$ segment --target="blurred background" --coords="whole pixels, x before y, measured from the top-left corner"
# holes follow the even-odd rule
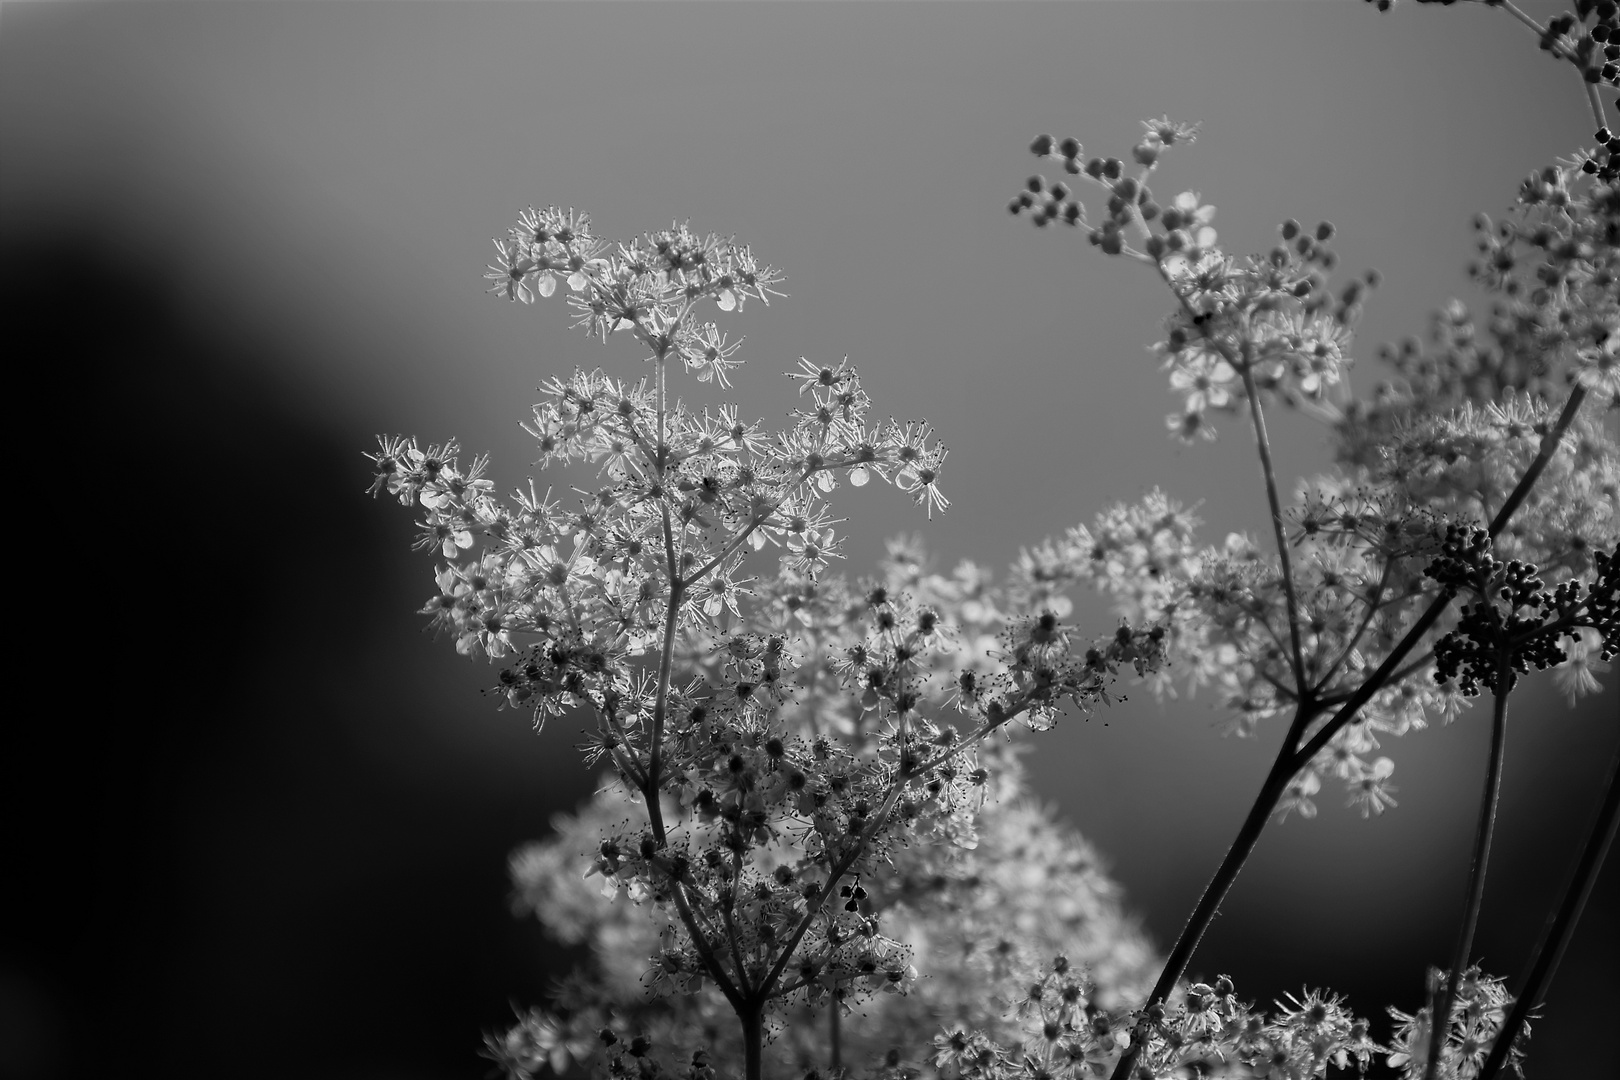
[[[1405,7],[1390,15],[1344,3],[363,5],[7,4],[0,14],[0,234],[16,489],[14,600],[46,606],[19,634],[0,768],[6,919],[0,937],[0,1076],[479,1077],[479,1036],[540,996],[565,957],[508,912],[505,855],[590,791],[571,728],[556,722],[540,737],[477,693],[493,676],[420,631],[432,560],[411,552],[412,515],[364,496],[374,434],[401,431],[490,452],[502,490],[524,481],[534,456],[518,426],[540,378],[586,364],[634,378],[640,356],[569,331],[561,298],[527,309],[482,293],[491,244],[530,203],[588,209],[601,235],[619,239],[678,220],[741,239],[787,273],[787,298],[732,320],[747,339],[737,393],[746,413],[775,419],[792,406],[785,372],[801,357],[858,364],[880,415],[929,418],[948,446],[949,513],[931,522],[893,489],[839,490],[851,573],[871,570],[888,535],[922,530],[943,569],[966,557],[1001,568],[1026,545],[1157,484],[1201,509],[1210,539],[1266,526],[1248,434],[1187,450],[1165,438],[1161,418],[1175,406],[1149,354],[1167,298],[1140,267],[1106,259],[1070,230],[1036,233],[1004,209],[1032,168],[1026,144],[1042,130],[1123,157],[1149,117],[1203,121],[1199,144],[1170,154],[1156,191],[1202,191],[1229,250],[1264,250],[1284,217],[1335,222],[1344,270],[1384,272],[1360,333],[1361,387],[1378,379],[1374,345],[1426,330],[1428,310],[1467,289],[1473,211],[1504,212],[1523,174],[1590,141],[1592,125],[1572,71],[1536,53],[1534,37],[1496,11]],[[1193,966],[1262,1001],[1309,983],[1345,992],[1366,1016],[1419,1005],[1423,965],[1445,961],[1460,901],[1488,726],[1477,709],[1460,723],[1394,744],[1400,809],[1366,823],[1327,794],[1320,817],[1268,830]],[[1106,853],[1147,928],[1166,947],[1231,838],[1281,733],[1223,740],[1208,698],[1159,706],[1144,697],[1041,737],[1037,788]],[[1614,691],[1572,712],[1539,681],[1515,700],[1499,837],[1478,949],[1489,971],[1516,976],[1575,849],[1617,735]],[[1601,1075],[1615,1009],[1617,869],[1610,863],[1535,1032],[1531,1076]],[[1287,415],[1275,433],[1290,483],[1327,463],[1320,429]],[[1107,610],[1083,601],[1075,620],[1106,631]]]

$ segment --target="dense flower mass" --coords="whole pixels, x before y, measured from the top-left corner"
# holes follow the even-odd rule
[[[1570,699],[1592,692],[1620,645],[1620,138],[1527,177],[1511,221],[1480,220],[1475,279],[1497,298],[1483,332],[1457,301],[1437,312],[1431,340],[1381,352],[1393,375],[1364,400],[1350,392],[1354,326],[1377,273],[1332,287],[1334,226],[1285,221],[1267,252],[1235,257],[1221,247],[1213,205],[1191,190],[1160,201],[1149,184],[1170,149],[1194,142],[1198,128],[1158,118],[1124,158],[1088,157],[1078,139],[1037,136],[1030,150],[1074,179],[1029,178],[1008,208],[1036,223],[1082,227],[1093,245],[1149,268],[1171,299],[1155,352],[1180,403],[1165,425],[1181,440],[1214,439],[1213,413],[1238,417],[1253,430],[1269,507],[1269,536],[1200,541],[1192,509],[1160,489],[1023,550],[1002,585],[971,561],[939,574],[918,539],[895,540],[877,577],[829,573],[842,539],[827,498],[839,483],[889,482],[931,514],[949,505],[938,484],[946,454],[926,422],[877,422],[855,367],[799,359],[788,427],[771,431],[727,402],[683,403],[670,388],[681,372],[723,391],[741,367],[740,343],[704,317],[779,297],[780,275],[743,246],[679,226],[611,245],[575,210],[527,210],[496,248],[489,291],[524,305],[563,291],[578,329],[637,340],[653,368],[634,380],[598,370],[546,376],[527,422],[541,465],[595,471],[575,506],[528,489],[499,499],[484,456],[463,464],[458,444],[381,438],[373,487],[420,513],[416,547],[439,560],[423,615],[465,655],[498,662],[497,698],[540,724],[563,715],[586,725],[585,760],[605,774],[596,798],[511,858],[516,908],[588,956],[552,997],[488,1038],[485,1053],[510,1080],[582,1070],[615,1077],[805,1076],[1019,1080],[1325,1076],[1382,1062],[1410,1080],[1488,1080],[1524,1057],[1527,1017],[1562,949],[1616,813],[1611,794],[1546,937],[1516,989],[1470,965],[1499,786],[1508,697],[1521,673],[1548,668]],[[1187,983],[1191,956],[1269,819],[1312,815],[1328,781],[1365,818],[1397,806],[1386,740],[1457,718],[1487,691],[1493,742],[1455,954],[1413,1013],[1392,1008],[1386,1043],[1335,994],[1306,990],[1265,1011],[1239,999],[1231,979]],[[1236,735],[1285,724],[1279,752],[1231,849],[1167,957],[1159,961],[1086,842],[1025,797],[1020,737],[1109,701],[1121,676],[1166,695],[1208,688]],[[1540,27],[1540,47],[1580,69],[1600,125],[1596,84],[1620,84],[1620,11],[1602,0]],[[1336,465],[1283,497],[1265,421],[1277,405],[1301,409],[1330,430]],[[1120,623],[1092,637],[1066,622],[1081,586],[1108,597]],[[1096,188],[1105,209],[1093,216],[1072,185]]]
[[[543,466],[594,464],[600,485],[571,510],[529,488],[508,502],[495,497],[484,457],[463,466],[457,444],[382,438],[372,487],[422,511],[417,547],[444,559],[423,612],[465,655],[503,661],[496,692],[541,723],[564,712],[591,718],[586,757],[611,769],[584,845],[595,901],[559,883],[557,845],[527,852],[516,866],[525,901],[567,939],[592,942],[600,961],[553,1010],[533,1013],[489,1048],[512,1075],[625,1053],[645,1063],[715,1051],[715,1018],[731,1013],[742,1025],[729,1036],[743,1057],[758,1055],[763,1031],[799,1030],[808,1011],[839,1016],[875,993],[887,999],[916,990],[920,955],[947,977],[885,1010],[912,1031],[942,1008],[977,1026],[996,1023],[975,983],[1000,978],[1008,995],[1034,957],[1063,949],[1093,965],[1116,1004],[1141,991],[1148,955],[1086,847],[1040,813],[1015,807],[1020,777],[1009,751],[989,740],[1015,724],[1050,727],[1063,706],[1089,710],[1121,672],[1152,674],[1165,662],[1162,629],[1129,622],[1093,643],[1075,637],[1058,597],[988,591],[984,573],[966,566],[949,578],[924,573],[916,545],[898,544],[888,577],[852,584],[825,572],[839,545],[825,497],[838,482],[889,481],[931,512],[947,505],[937,485],[945,454],[925,422],[869,424],[870,401],[853,366],[799,361],[793,425],[775,433],[744,421],[731,403],[690,408],[669,391],[671,369],[724,387],[740,362],[734,345],[696,314],[709,301],[723,313],[771,296],[780,277],[739,246],[678,227],[613,247],[595,238],[584,214],[529,210],[498,248],[492,291],[522,303],[554,294],[564,279],[578,326],[599,339],[624,331],[647,348],[653,374],[631,383],[598,370],[545,379],[526,426]],[[591,1042],[582,1017],[607,1032],[632,1014],[644,1030]],[[881,1054],[876,1029],[849,1032],[849,1054]],[[642,979],[624,980],[636,968],[664,1006],[633,1009]],[[760,577],[759,555],[769,544],[779,553],[776,573]],[[778,1056],[796,1044],[773,1035]],[[999,843],[979,854],[981,834]]]

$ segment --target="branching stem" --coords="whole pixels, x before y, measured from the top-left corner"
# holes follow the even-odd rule
[[[1297,700],[1306,700],[1310,690],[1305,675],[1299,623],[1297,590],[1292,568],[1265,419],[1252,369],[1252,360],[1245,342],[1243,362],[1238,367],[1249,403],[1283,580],[1283,584],[1288,616],[1291,653]]]
[[[1302,746],[1297,745],[1315,714],[1302,703],[1274,762],[1238,834],[1188,920],[1145,1004],[1132,1041],[1112,1074],[1112,1080],[1127,1080],[1145,1037],[1147,1011],[1168,999],[1256,842],[1276,804],[1290,782],[1393,676],[1449,605],[1451,598],[1442,592],[1419,617],[1378,668]],[[1587,391],[1577,384],[1552,428],[1543,439],[1537,454],[1488,529],[1492,539],[1500,533],[1541,475],[1577,414]]]

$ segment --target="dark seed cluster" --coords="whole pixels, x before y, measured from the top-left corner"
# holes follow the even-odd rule
[[[1594,552],[1595,579],[1590,582],[1567,581],[1548,591],[1535,566],[1515,559],[1504,564],[1492,555],[1490,538],[1483,528],[1450,526],[1442,550],[1425,571],[1451,595],[1467,590],[1478,598],[1463,608],[1458,625],[1435,645],[1436,681],[1455,681],[1466,696],[1477,696],[1481,687],[1498,694],[1511,690],[1519,674],[1554,666],[1568,659],[1561,642],[1589,628],[1602,634],[1601,658],[1607,660],[1620,652],[1620,548],[1610,553]]]

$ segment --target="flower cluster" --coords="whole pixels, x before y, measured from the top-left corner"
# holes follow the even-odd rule
[[[1192,127],[1150,120],[1130,159],[1087,157],[1079,140],[1037,136],[1030,151],[1105,194],[1106,215],[1093,222],[1068,181],[1032,177],[1008,208],[1042,226],[1055,222],[1086,228],[1092,245],[1152,268],[1175,299],[1157,353],[1183,406],[1166,424],[1182,440],[1214,437],[1210,412],[1246,413],[1254,431],[1271,511],[1272,553],[1241,533],[1214,547],[1197,544],[1193,515],[1160,491],[1026,552],[1019,568],[1022,589],[1035,597],[1083,579],[1111,598],[1122,616],[1158,622],[1190,688],[1213,682],[1238,734],[1275,715],[1289,718],[1283,745],[1241,834],[1133,1026],[1113,1074],[1120,1079],[1152,1058],[1147,1039],[1199,937],[1270,813],[1312,815],[1325,776],[1339,779],[1364,817],[1394,806],[1391,758],[1376,755],[1381,738],[1453,718],[1482,685],[1506,695],[1515,673],[1557,665],[1556,679],[1570,696],[1597,688],[1593,674],[1612,656],[1612,567],[1620,537],[1620,451],[1603,408],[1620,401],[1620,197],[1612,167],[1580,155],[1537,172],[1521,186],[1515,220],[1497,225],[1481,217],[1476,280],[1499,296],[1486,340],[1455,301],[1436,317],[1433,349],[1414,343],[1383,355],[1402,375],[1364,402],[1350,394],[1351,330],[1376,272],[1332,289],[1334,227],[1284,222],[1278,244],[1265,254],[1235,258],[1220,248],[1211,204],[1189,190],[1161,205],[1149,186],[1167,148],[1192,141]],[[1300,485],[1292,507],[1281,499],[1264,417],[1279,401],[1330,424],[1337,442],[1338,467]],[[1591,82],[1612,77],[1588,63],[1595,44],[1609,41],[1615,6],[1585,4],[1578,20],[1598,19],[1590,34],[1571,36],[1576,17],[1554,20],[1542,45],[1583,68]],[[1497,701],[1491,777],[1498,776],[1503,700]],[[1160,693],[1174,693],[1169,671],[1151,680]],[[1452,600],[1465,588],[1477,601],[1454,611]],[[1469,899],[1477,911],[1479,874]]]
[[[579,327],[601,340],[621,330],[642,343],[655,370],[633,383],[596,370],[546,378],[527,424],[543,467],[589,462],[599,481],[571,510],[529,488],[509,503],[496,497],[484,457],[462,466],[457,444],[381,438],[373,488],[423,513],[417,547],[445,558],[423,613],[468,656],[504,661],[495,690],[506,705],[532,712],[537,726],[563,713],[591,718],[586,758],[611,770],[592,824],[586,871],[601,900],[583,908],[574,890],[540,887],[556,867],[556,848],[526,854],[523,895],[563,933],[598,944],[615,972],[643,969],[649,989],[689,1005],[640,1017],[644,1030],[615,1032],[611,1020],[634,994],[613,977],[574,985],[566,1013],[532,1013],[489,1047],[514,1076],[583,1054],[582,1021],[603,1026],[597,1043],[610,1072],[647,1072],[673,1048],[689,1063],[694,1018],[734,1013],[745,1058],[789,1010],[847,1010],[871,996],[903,995],[917,984],[924,915],[948,912],[926,950],[943,965],[1002,964],[1010,978],[1012,956],[974,952],[985,931],[983,871],[941,853],[976,849],[992,792],[1018,781],[1006,752],[984,744],[1014,723],[1048,728],[1065,706],[1084,711],[1103,700],[1120,670],[1152,675],[1165,661],[1161,629],[1127,624],[1095,643],[1074,639],[1056,603],[985,594],[982,574],[923,575],[921,552],[901,544],[889,579],[851,583],[824,573],[839,546],[825,497],[843,479],[858,487],[876,475],[932,511],[947,506],[937,484],[945,454],[925,422],[871,424],[869,400],[853,367],[800,361],[792,426],[773,433],[742,420],[733,404],[688,407],[668,389],[671,368],[723,386],[741,361],[716,326],[695,321],[701,304],[732,312],[752,296],[767,301],[780,277],[737,244],[675,228],[613,247],[595,237],[584,214],[529,210],[498,248],[493,291],[522,303],[553,294],[564,279]],[[1048,941],[1111,961],[1121,983],[1146,959],[1142,945],[1100,946],[1093,923],[1119,917],[1095,877],[1095,862],[1045,818],[1010,816],[1034,836],[1053,836],[1037,873],[1095,898],[1017,945]],[[920,891],[918,876],[947,883],[966,871],[974,886]],[[779,550],[775,575],[750,574],[767,545]],[[645,910],[629,921],[604,914],[619,897]],[[922,994],[913,1016],[948,1000]]]
[[[1515,560],[1502,563],[1491,554],[1489,536],[1482,530],[1451,528],[1439,555],[1426,571],[1450,594],[1466,589],[1478,599],[1463,608],[1456,627],[1434,646],[1438,675],[1458,681],[1464,695],[1476,695],[1481,686],[1499,695],[1511,691],[1519,673],[1564,663],[1570,658],[1561,643],[1570,638],[1589,650],[1588,635],[1596,640],[1601,664],[1620,652],[1620,550],[1593,553],[1597,576],[1589,584],[1570,580],[1549,591],[1534,565]]]
[[[701,316],[779,297],[780,275],[739,244],[679,226],[613,245],[574,210],[526,211],[497,247],[489,291],[526,305],[565,290],[576,326],[598,339],[633,337],[654,366],[636,380],[588,370],[546,378],[527,423],[542,465],[595,468],[595,485],[567,508],[530,488],[500,500],[481,456],[462,466],[458,444],[380,439],[373,487],[421,513],[417,547],[442,559],[423,613],[464,655],[501,661],[494,694],[540,724],[565,714],[586,724],[585,759],[606,771],[597,797],[511,860],[517,909],[590,954],[552,998],[488,1040],[485,1053],[513,1080],[582,1066],[611,1077],[713,1079],[740,1063],[747,1080],[772,1072],[975,1080],[1232,1075],[1304,1078],[1385,1062],[1410,1080],[1488,1076],[1522,1056],[1523,1016],[1549,969],[1536,959],[1516,1007],[1500,981],[1469,968],[1499,783],[1508,696],[1519,673],[1548,667],[1573,700],[1620,649],[1620,457],[1611,418],[1620,397],[1620,142],[1603,123],[1596,85],[1620,85],[1620,9],[1607,0],[1581,0],[1575,14],[1532,26],[1543,48],[1582,72],[1601,144],[1526,177],[1510,221],[1479,220],[1474,280],[1497,297],[1483,331],[1456,301],[1436,313],[1431,338],[1380,354],[1396,375],[1363,401],[1351,394],[1352,332],[1376,272],[1334,286],[1333,225],[1284,221],[1269,251],[1238,257],[1221,248],[1213,206],[1194,190],[1160,200],[1150,186],[1169,148],[1193,143],[1197,126],[1152,119],[1126,158],[1088,156],[1078,139],[1039,135],[1029,149],[1065,178],[1031,177],[1009,205],[1012,214],[1083,229],[1092,246],[1150,268],[1174,301],[1154,350],[1180,403],[1166,424],[1183,441],[1214,438],[1213,413],[1242,415],[1255,434],[1272,535],[1202,542],[1194,510],[1159,489],[1022,551],[1003,586],[972,562],[937,574],[919,540],[895,540],[880,577],[851,579],[827,571],[840,543],[827,497],[840,483],[890,482],[933,515],[945,452],[926,423],[870,420],[871,401],[851,366],[799,360],[792,422],[780,432],[744,420],[733,403],[684,404],[669,389],[672,370],[724,390],[741,365],[740,343]],[[1325,780],[1338,780],[1364,818],[1397,805],[1381,740],[1457,718],[1482,687],[1495,693],[1492,746],[1468,895],[1451,971],[1431,974],[1427,1008],[1394,1017],[1391,1046],[1329,992],[1306,991],[1266,1012],[1240,1000],[1230,979],[1186,984],[1187,963],[1268,819],[1313,814]],[[1123,675],[1166,695],[1209,687],[1238,735],[1286,723],[1282,745],[1232,848],[1151,985],[1156,960],[1084,841],[1025,800],[1014,727],[1042,730],[1108,700]],[[1297,407],[1331,428],[1337,463],[1284,496],[1266,432],[1267,409]],[[1081,585],[1111,599],[1120,624],[1093,638],[1065,623]],[[1568,896],[1596,867],[1583,855]],[[1071,184],[1101,193],[1094,214]]]
[[[1093,244],[1153,266],[1178,301],[1158,346],[1184,407],[1167,422],[1178,437],[1214,437],[1207,412],[1248,407],[1257,422],[1272,399],[1299,406],[1333,424],[1343,468],[1303,484],[1292,508],[1273,503],[1280,555],[1268,558],[1254,540],[1233,534],[1219,548],[1196,545],[1191,515],[1158,491],[1136,506],[1120,506],[1027,554],[1022,569],[1030,588],[1085,578],[1112,598],[1122,615],[1164,623],[1192,686],[1215,682],[1239,734],[1277,713],[1309,714],[1348,700],[1396,648],[1437,593],[1424,571],[1451,528],[1465,527],[1500,508],[1534,462],[1555,422],[1555,365],[1591,391],[1607,389],[1595,369],[1597,326],[1614,316],[1616,259],[1605,188],[1581,184],[1579,169],[1552,169],[1521,190],[1521,225],[1492,230],[1491,283],[1506,299],[1494,348],[1481,349],[1459,304],[1437,319],[1439,353],[1405,350],[1406,385],[1386,384],[1371,405],[1350,398],[1343,375],[1350,362],[1350,326],[1376,273],[1330,292],[1332,226],[1283,223],[1280,243],[1265,255],[1236,259],[1217,248],[1212,208],[1188,191],[1162,209],[1147,185],[1167,146],[1191,141],[1193,128],[1158,119],[1133,149],[1134,172],[1118,159],[1085,159],[1079,140],[1039,136],[1030,150],[1108,192],[1107,219],[1089,234]],[[1620,539],[1620,453],[1602,418],[1577,417],[1497,543],[1561,581],[1592,571],[1594,554]],[[1393,804],[1390,759],[1370,756],[1382,732],[1397,734],[1458,711],[1462,690],[1421,649],[1411,663],[1377,684],[1355,723],[1341,726],[1292,779],[1278,809],[1312,814],[1322,775],[1339,777],[1364,815]],[[1009,208],[1034,220],[1086,224],[1086,210],[1066,184],[1035,177]],[[1514,246],[1540,253],[1540,262],[1505,257]],[[1431,647],[1449,628],[1444,623],[1426,639]],[[1578,653],[1583,686],[1590,664]],[[1170,693],[1168,673],[1155,686]]]
[[[923,572],[925,558],[914,544],[897,543],[885,579],[854,586],[836,577],[812,578],[791,568],[744,607],[745,627],[686,652],[710,689],[695,705],[681,698],[669,766],[680,774],[663,795],[664,844],[644,824],[625,818],[625,780],[614,776],[580,817],[560,820],[554,840],[522,850],[512,862],[521,910],[533,911],[565,942],[590,942],[595,954],[588,983],[570,983],[566,1009],[540,1010],[491,1042],[489,1051],[514,1075],[529,1075],[537,1059],[510,1052],[548,1031],[553,1045],[589,1046],[592,1027],[617,1015],[624,1035],[649,1036],[671,1061],[700,1046],[731,1047],[734,1034],[714,1029],[727,1003],[670,911],[672,875],[694,909],[718,909],[728,949],[763,958],[792,934],[799,942],[772,1001],[775,1057],[802,1066],[816,1061],[815,1013],[862,1011],[844,1038],[848,1061],[877,1060],[898,1042],[919,1045],[942,1015],[995,1029],[995,1003],[1014,1000],[1040,955],[1061,948],[1092,967],[1110,1002],[1140,994],[1150,953],[1119,911],[1117,893],[1086,846],[1043,813],[1015,804],[1022,785],[1012,746],[979,740],[1017,716],[1037,727],[1050,724],[1064,695],[1085,706],[1098,699],[1120,665],[1148,673],[1163,661],[1155,632],[1122,632],[1077,651],[1059,622],[999,615],[1017,608],[1016,596],[985,588],[985,574],[966,566],[948,578]],[[902,790],[895,781],[908,770],[906,745],[918,783]],[[970,736],[944,720],[952,714],[975,720]],[[914,737],[897,748],[896,735],[906,723]],[[764,961],[736,976],[758,980]],[[635,907],[650,901],[661,919]]]
[[[1337,264],[1337,256],[1326,246],[1335,229],[1326,221],[1307,232],[1292,218],[1280,227],[1281,242],[1263,256],[1231,257],[1220,249],[1212,223],[1216,210],[1193,191],[1182,192],[1161,208],[1148,184],[1168,147],[1192,142],[1196,128],[1163,119],[1144,123],[1145,134],[1132,151],[1135,171],[1116,158],[1080,160],[1084,149],[1077,140],[1040,135],[1030,146],[1036,157],[1062,162],[1065,169],[1106,193],[1107,217],[1087,234],[1090,241],[1110,255],[1124,255],[1155,267],[1181,304],[1166,320],[1166,338],[1152,348],[1162,359],[1173,389],[1183,397],[1183,408],[1166,419],[1171,432],[1185,441],[1216,437],[1207,415],[1211,411],[1235,411],[1250,393],[1276,397],[1329,418],[1338,417],[1345,371],[1350,363],[1351,326],[1369,289],[1379,282],[1375,271],[1331,293],[1327,275]],[[1075,227],[1087,225],[1087,210],[1068,184],[1034,176],[1008,208],[1016,215],[1028,211],[1037,227],[1058,220]]]
[[[1477,966],[1470,966],[1460,974],[1434,1076],[1447,1080],[1460,1080],[1478,1076],[1513,1001],[1501,979],[1484,974]],[[1434,1010],[1426,1007],[1411,1015],[1391,1007],[1389,1011],[1395,1023],[1394,1037],[1388,1050],[1387,1065],[1400,1070],[1401,1080],[1422,1080],[1431,1048]],[[1523,1075],[1521,1063],[1530,1028],[1526,1025],[1519,1030],[1507,1055],[1514,1072]],[[1428,977],[1428,997],[1437,1001],[1447,981],[1448,973],[1431,968]]]
[[[1372,1039],[1368,1022],[1349,1013],[1338,996],[1310,991],[1283,1001],[1269,1015],[1238,999],[1232,979],[1222,976],[1214,984],[1192,983],[1172,1003],[1150,1007],[1143,1016],[1098,1007],[1089,984],[1064,956],[1058,956],[1029,988],[1017,1012],[1024,1022],[1021,1037],[1012,1049],[983,1032],[949,1028],[934,1039],[934,1064],[944,1076],[973,1080],[1082,1080],[1105,1074],[1136,1039],[1136,1067],[1143,1076],[1201,1076],[1214,1074],[1293,1078],[1324,1077],[1330,1068],[1366,1070],[1376,1054],[1388,1053]]]
[[[1121,909],[1118,893],[1089,847],[1045,812],[1017,801],[1022,782],[1012,744],[989,744],[983,759],[991,762],[972,846],[914,843],[896,850],[889,866],[838,891],[849,922],[882,927],[884,936],[902,943],[911,965],[925,974],[899,994],[870,992],[896,986],[877,974],[835,979],[823,968],[816,995],[784,1003],[771,1018],[775,1037],[767,1051],[774,1074],[800,1075],[826,1063],[827,1028],[836,1027],[844,1063],[877,1067],[892,1049],[915,1054],[944,1022],[980,1030],[1002,1040],[1018,1037],[1017,1006],[1047,957],[1060,951],[1090,972],[1090,999],[1115,1010],[1143,994],[1154,956]],[[558,818],[552,838],[514,853],[512,867],[519,911],[533,912],[560,941],[590,945],[591,959],[548,1007],[529,1011],[510,1031],[491,1037],[489,1051],[513,1075],[530,1075],[541,1068],[537,1057],[511,1054],[510,1046],[534,1047],[543,1036],[551,1069],[561,1074],[571,1060],[604,1065],[609,1052],[595,1037],[602,1025],[611,1024],[621,1040],[647,1036],[659,1049],[652,1057],[679,1064],[700,1048],[722,1061],[738,1057],[738,1036],[721,1023],[728,1010],[720,994],[689,985],[690,967],[670,947],[672,932],[623,894],[606,899],[577,868],[592,863],[597,836],[623,823],[623,790],[609,786],[578,814]],[[872,940],[857,933],[851,941],[865,949]]]

